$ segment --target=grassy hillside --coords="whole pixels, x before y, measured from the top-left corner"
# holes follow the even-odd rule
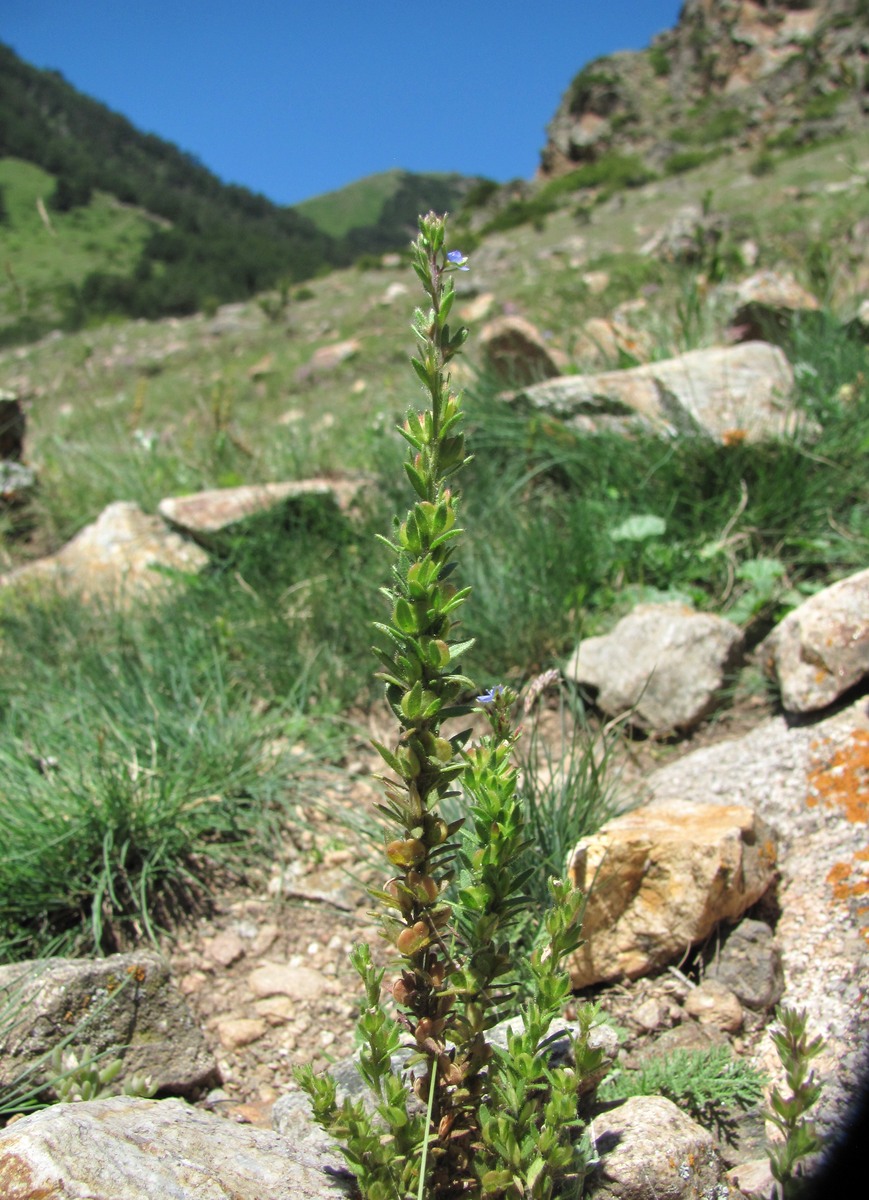
[[[297,210],[325,232],[338,239],[355,232],[357,243],[361,245],[366,232],[390,238],[393,246],[403,245],[414,236],[417,214],[429,210],[454,211],[479,180],[454,174],[415,174],[397,169],[365,177],[341,189],[314,197],[299,204]]]
[[[0,228],[0,254],[3,258],[0,279],[0,341],[25,340],[57,322],[75,318],[75,295],[92,272],[126,274],[133,272],[149,237],[160,222],[145,213],[102,192],[94,192],[88,204],[66,212],[51,211],[45,206],[56,185],[56,178],[31,163],[11,158],[0,160],[0,188],[7,217]]]

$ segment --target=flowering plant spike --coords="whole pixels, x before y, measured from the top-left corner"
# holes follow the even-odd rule
[[[469,460],[461,427],[461,396],[453,391],[448,366],[467,338],[467,329],[449,324],[455,296],[452,274],[469,269],[464,254],[446,248],[446,219],[431,213],[421,219],[411,262],[429,301],[413,315],[418,348],[411,365],[427,397],[426,409],[409,417],[400,430],[411,449],[404,467],[416,500],[385,543],[392,557],[391,584],[383,590],[390,616],[376,626],[383,641],[375,650],[388,703],[399,727],[394,746],[376,745],[389,773],[381,777],[389,878],[370,893],[381,907],[381,930],[397,962],[384,1005],[383,972],[374,966],[368,946],[358,947],[352,957],[367,994],[360,1032],[359,1071],[372,1090],[373,1106],[337,1097],[335,1083],[304,1068],[297,1073],[320,1123],[337,1138],[367,1200],[470,1197],[550,1197],[580,1186],[584,1163],[577,1112],[578,1075],[598,1065],[587,1045],[588,1013],[581,1018],[575,1068],[553,1068],[543,1045],[552,1020],[560,1015],[571,991],[560,962],[578,946],[582,895],[553,880],[546,943],[530,964],[533,995],[522,1011],[523,1029],[510,1034],[506,1053],[493,1047],[484,1036],[504,1015],[514,1016],[510,926],[528,903],[522,887],[528,875],[522,801],[512,754],[517,735],[510,720],[516,693],[499,684],[476,696],[476,711],[487,715],[492,732],[471,746],[468,731],[445,734],[443,723],[474,711],[464,698],[479,692],[459,665],[472,643],[459,635],[460,614],[470,592],[455,583],[455,554],[461,539],[458,497],[449,483]],[[444,816],[444,800],[464,799],[466,817],[451,821]],[[392,1059],[403,1047],[409,1056],[403,1073],[394,1071]]]

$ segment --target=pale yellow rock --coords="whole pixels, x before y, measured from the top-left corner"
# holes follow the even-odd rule
[[[568,962],[574,988],[626,977],[636,978],[682,956],[689,947],[707,937],[718,922],[735,920],[763,895],[773,880],[777,848],[772,830],[750,808],[738,805],[695,805],[683,800],[639,809],[613,819],[577,846],[568,868],[572,884],[589,894],[583,924],[584,943]]]

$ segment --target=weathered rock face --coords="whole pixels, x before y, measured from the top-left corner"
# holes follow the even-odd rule
[[[583,640],[563,670],[567,678],[597,689],[596,704],[611,716],[630,712],[632,722],[650,731],[665,732],[692,727],[714,708],[721,689],[740,652],[743,639],[739,628],[723,618],[678,605],[641,605],[618,623],[609,635]]]
[[[665,806],[647,807],[616,817],[576,847],[568,868],[572,884],[589,894],[582,927],[585,943],[568,962],[573,985],[577,988],[624,977],[635,978],[683,955],[686,949],[705,938],[719,922],[735,920],[767,891],[774,877],[776,845],[772,830],[749,808],[735,805],[697,806],[683,799]]]
[[[154,1200],[171,1197],[175,1200],[318,1200],[335,1200],[350,1193],[348,1178],[324,1173],[316,1161],[306,1162],[304,1152],[276,1134],[236,1124],[175,1100],[151,1101],[118,1096],[112,1099],[54,1106],[17,1122],[0,1132],[0,1194],[6,1200],[109,1200]]]
[[[784,708],[789,712],[804,713],[824,708],[869,674],[869,569],[837,582],[806,600],[779,623],[759,647],[758,654],[766,672],[779,684]]]
[[[619,421],[627,431],[638,426],[668,436],[701,432],[723,443],[764,440],[792,433],[804,424],[791,399],[794,381],[792,369],[781,349],[763,342],[750,342],[735,346],[692,351],[678,357],[633,368],[590,375],[562,377],[528,387],[510,397],[513,403],[545,411],[586,432],[615,427]]]
[[[859,128],[865,119],[861,89],[864,65],[862,44],[869,27],[869,19],[859,0],[685,0],[676,27],[657,36],[648,51],[619,53],[588,63],[571,82],[547,131],[548,141],[541,155],[541,171],[544,176],[558,175],[609,153],[636,154],[653,170],[661,170],[672,155],[692,148],[702,151],[760,145],[767,136],[781,134],[803,141]],[[836,100],[811,104],[834,93]]]
[[[595,1118],[595,1141],[602,1160],[590,1179],[588,1195],[594,1200],[649,1200],[652,1196],[672,1200],[688,1200],[701,1195],[715,1195],[715,1188],[722,1178],[722,1166],[716,1154],[711,1135],[679,1110],[671,1101],[659,1096],[632,1098]]]
[[[67,592],[78,592],[85,600],[98,599],[124,603],[164,590],[171,582],[161,568],[190,573],[200,572],[209,559],[204,550],[169,530],[161,518],[147,515],[133,503],[118,501],[108,506],[94,523],[87,526],[57,553],[0,577],[0,584],[18,588],[48,586]]]
[[[51,1064],[44,1059],[64,1039],[73,1035],[69,1048],[78,1053],[87,1048],[94,1056],[105,1052],[123,1062],[118,1087],[134,1076],[148,1077],[155,1090],[178,1095],[190,1095],[216,1080],[218,1068],[181,993],[175,988],[164,960],[145,950],[95,960],[51,958],[32,963],[18,963],[0,967],[0,1007],[6,999],[20,1015],[5,1032],[0,1047],[0,1092],[11,1088],[16,1079],[25,1078],[29,1087],[42,1086],[52,1075]]]

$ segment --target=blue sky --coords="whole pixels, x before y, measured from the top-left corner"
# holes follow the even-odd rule
[[[247,0],[137,0],[1,0],[0,39],[35,66],[59,70],[72,85],[129,118],[138,127],[176,143],[227,182],[243,184],[279,203],[290,204],[389,168],[482,174],[501,181],[534,175],[545,140],[545,127],[574,74],[589,60],[614,50],[643,48],[655,33],[675,24],[682,0],[538,0],[533,10],[529,0],[440,0],[435,4],[390,0]]]

